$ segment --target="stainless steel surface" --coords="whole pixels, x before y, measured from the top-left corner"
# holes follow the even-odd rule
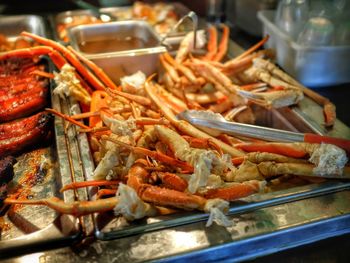
[[[186,110],[177,115],[181,119],[183,119],[196,126],[201,128],[213,130],[214,133],[218,131],[222,133],[233,135],[244,136],[248,137],[261,139],[269,141],[296,142],[304,142],[304,134],[265,127],[234,122],[229,122],[224,119],[221,115],[217,115],[213,118],[209,115],[198,114],[198,111]]]
[[[94,214],[95,234],[96,238],[102,240],[107,240],[118,239],[130,236],[143,234],[154,231],[162,231],[168,228],[202,221],[208,219],[208,214],[193,212],[183,212],[173,215],[148,218],[127,223],[119,218],[115,218],[112,212],[103,214]],[[331,182],[320,184],[313,184],[296,187],[296,186],[266,194],[259,194],[242,200],[242,202],[233,202],[230,209],[230,214],[238,214],[247,212],[298,200],[309,198],[349,189],[350,183]],[[252,108],[256,114],[258,125],[296,132],[308,132],[312,131],[313,125],[309,125],[305,119],[301,119],[299,115],[293,110],[289,110],[289,114],[286,114],[287,108],[280,111],[274,110],[268,110],[257,106]],[[85,174],[88,175],[87,179],[91,179],[93,167],[92,157],[83,160],[84,169],[86,169]],[[310,106],[311,116],[315,115],[315,111],[320,111],[322,114],[322,108],[318,105],[307,100],[306,104]],[[229,43],[229,56],[234,56],[242,50],[232,42]],[[335,129],[339,129],[341,134],[346,133],[345,127],[342,127],[340,122],[336,121]],[[96,189],[94,189],[89,192],[90,199],[94,200]],[[322,120],[317,117],[317,121]]]
[[[320,87],[340,84],[350,82],[350,63],[347,62],[346,58],[350,56],[350,46],[339,46],[309,47],[297,44],[290,36],[280,30],[273,22],[275,12],[270,10],[267,10],[258,12],[258,17],[263,24],[264,30],[264,35],[268,34],[270,37],[265,47],[276,49],[277,63],[288,73],[306,86],[311,87]]]
[[[142,262],[146,261],[159,262],[182,262],[191,260],[197,262],[220,262],[224,261],[235,262],[254,258],[314,242],[329,237],[341,235],[350,231],[350,192],[347,190],[325,195],[282,204],[229,216],[235,222],[233,226],[229,228],[214,226],[207,228],[203,221],[182,225],[148,233],[144,233],[107,242],[101,241],[96,241],[81,247],[64,248],[17,257],[3,262],[38,262],[42,263],[63,262],[69,263],[74,262]]]
[[[73,153],[74,148],[72,147],[76,134],[67,133],[60,118],[55,118],[55,143],[54,138],[50,146],[31,151],[22,155],[17,158],[18,162],[15,166],[15,178],[9,187],[28,195],[31,199],[41,199],[53,197],[57,197],[62,199],[67,202],[71,202],[75,200],[84,199],[83,191],[70,191],[62,193],[59,192],[60,188],[64,185],[80,179],[79,172],[82,173],[82,169],[77,158],[77,152]],[[80,219],[72,216],[62,215],[45,206],[14,205],[7,210],[4,210],[4,216],[1,218],[2,222],[2,227],[0,233],[0,258],[9,255],[18,253],[18,250],[24,250],[37,251],[44,248],[62,246],[62,244],[71,244],[77,241],[81,234]],[[61,104],[65,104],[58,97],[51,94],[52,107],[61,111]]]
[[[151,26],[147,23],[143,21],[121,21],[103,24],[85,25],[74,27],[69,30],[69,35],[71,40],[71,44],[73,48],[89,59],[93,61],[106,72],[115,83],[119,83],[121,77],[135,73],[139,70],[143,72],[144,74],[149,75],[157,71],[159,64],[159,55],[166,52],[166,48],[162,46],[159,46],[160,40],[158,35],[156,35]],[[104,52],[94,54],[90,53],[85,53],[81,51],[80,45],[82,42],[107,40],[114,36],[117,36],[122,39],[122,38],[133,37],[141,39],[145,42],[146,47],[141,49],[137,49],[122,51],[104,53]]]
[[[10,262],[78,262],[129,262],[152,261],[185,261],[192,260],[198,262],[237,261],[249,259],[320,240],[328,237],[335,236],[350,232],[350,182],[330,181],[323,183],[289,187],[285,185],[286,189],[278,189],[271,193],[255,195],[232,203],[229,211],[230,217],[235,223],[232,227],[226,228],[215,225],[207,228],[204,221],[208,218],[207,214],[192,212],[182,212],[175,215],[143,219],[126,225],[110,213],[95,215],[92,224],[88,217],[85,221],[88,229],[96,225],[95,234],[98,239],[108,240],[118,238],[107,242],[97,240],[89,244],[89,238],[79,247],[65,248],[31,254],[22,257],[12,258]],[[319,129],[321,134],[328,133],[334,133],[338,137],[348,136],[349,128],[337,120],[334,129],[325,131],[321,129],[323,120],[322,108],[307,98],[295,109],[288,108],[277,111],[265,111],[260,108],[255,108],[259,125],[270,126],[287,130],[307,132],[315,128]],[[84,168],[83,172],[78,172],[79,176],[78,180],[83,180],[81,175],[89,179],[94,168],[90,154],[87,150],[88,145],[86,138],[73,136],[71,138],[74,151],[80,150],[79,158]],[[237,55],[241,50],[231,41],[229,54]],[[72,110],[73,102],[67,104],[61,104],[65,112]],[[88,189],[89,198],[94,199],[94,189]],[[297,113],[296,109],[303,113],[304,120]],[[309,119],[314,123],[305,123]],[[78,110],[73,106],[73,111]],[[67,245],[62,241],[62,246]]]
[[[131,20],[134,18],[130,17],[127,17],[126,19],[125,15],[128,11],[131,15],[130,9],[133,7],[129,6],[124,6],[120,7],[111,7],[101,8],[101,11],[112,14],[113,15],[118,18],[119,21],[127,20]],[[179,19],[182,17],[186,16],[192,10],[190,10],[183,4],[179,2],[172,2],[166,4],[171,4],[173,7],[174,12],[175,12]],[[189,21],[185,21],[179,29],[178,31],[175,31],[168,34],[169,39],[170,38],[174,37],[176,38],[180,36],[182,37],[187,33],[193,29],[192,24],[193,23],[185,23]],[[199,23],[202,29],[204,25],[203,23]],[[163,33],[159,35],[163,36]],[[154,26],[158,25],[156,23]]]
[[[176,214],[165,216],[151,217],[127,223],[120,218],[116,218],[112,212],[94,215],[95,233],[96,238],[100,240],[108,240],[119,239],[130,236],[143,234],[155,231],[161,231],[170,228],[202,221],[207,220],[209,215],[204,213],[194,212],[187,212],[183,211]],[[245,213],[269,207],[299,200],[318,196],[349,189],[350,183],[345,182],[330,181],[326,183],[303,185],[304,186],[290,185],[285,189],[278,189],[277,187],[273,193],[257,194],[231,203],[229,214],[231,215]],[[261,125],[287,130],[297,131],[298,129],[302,131],[310,131],[308,126],[299,125],[297,129],[290,121],[293,117],[289,115],[287,119],[277,111],[269,111],[260,107],[254,108],[254,110],[257,114],[257,122]],[[92,159],[90,158],[84,160],[83,164],[86,169],[91,171],[93,166]],[[90,199],[94,201],[96,188],[90,194]],[[298,116],[294,115],[293,122],[297,123],[301,122]],[[90,174],[87,170],[85,174]],[[203,231],[203,229],[198,229],[198,231]],[[92,179],[91,176],[86,179]]]
[[[68,42],[64,42],[59,36],[58,29],[58,25],[70,23],[74,18],[85,16],[94,16],[93,11],[86,9],[82,10],[72,10],[58,13],[58,14],[50,16],[50,22],[55,40],[65,44]],[[123,6],[119,7],[111,7],[99,8],[99,12],[106,14],[110,14],[114,20],[121,21],[132,20],[131,6]],[[182,39],[184,35],[192,29],[192,24],[184,23],[179,31],[175,32],[168,35],[168,41],[172,43],[178,43]],[[178,17],[183,17],[191,11],[185,6],[181,3],[177,2],[173,2],[170,4],[174,7],[174,11]],[[199,21],[199,28],[204,28],[205,24],[203,21]]]
[[[41,36],[46,37],[46,28],[45,23],[42,17],[34,15],[15,15],[13,16],[0,16],[0,33],[5,35],[11,40],[15,40],[19,35],[23,31],[27,31]]]

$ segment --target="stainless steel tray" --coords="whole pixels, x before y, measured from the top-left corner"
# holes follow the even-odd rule
[[[208,219],[208,214],[196,212],[180,212],[173,215],[148,218],[132,222],[126,226],[122,224],[117,220],[112,213],[94,214],[95,230],[95,234],[98,240],[110,240],[153,231],[166,229],[172,227],[203,221]],[[229,212],[231,216],[239,214],[246,213],[264,208],[286,203],[327,194],[330,193],[350,189],[350,182],[328,181],[327,182],[318,184],[297,185],[291,188],[287,188],[282,190],[277,190],[271,193],[263,194],[257,194],[240,200],[235,202],[231,202],[231,206]],[[312,130],[308,124],[302,122],[298,115],[294,114],[294,120],[290,121],[292,113],[287,118],[280,112],[276,110],[268,111],[260,107],[256,107],[253,111],[257,112],[258,124],[265,126],[293,131],[308,132]],[[83,161],[83,166],[88,180],[92,180],[91,176],[93,168],[93,164],[91,156]],[[95,191],[90,191],[90,199],[95,200]],[[291,122],[298,123],[297,129]],[[82,144],[80,148],[85,148]]]
[[[350,129],[338,120],[337,120],[333,129],[328,130],[322,126],[323,120],[323,113],[321,107],[308,98],[307,98],[299,105],[294,107],[268,111],[258,106],[254,108],[257,119],[257,125],[259,125],[292,131],[307,132],[312,132],[346,138],[350,138]],[[181,212],[181,213],[164,217],[159,217],[149,218],[132,222],[127,226],[121,226],[112,213],[98,214],[94,215],[95,229],[95,234],[98,239],[103,240],[109,240],[148,232],[186,224],[191,224],[208,219],[208,214],[193,212]],[[350,182],[328,181],[327,182],[318,184],[309,184],[285,189],[266,194],[259,194],[231,203],[230,215],[245,213],[285,203],[323,195],[344,190],[350,189]],[[93,165],[91,157],[82,161],[86,175],[91,175],[88,171],[93,170]],[[237,55],[232,53],[242,50],[230,41],[229,56]],[[90,194],[90,199],[95,199],[94,194]],[[88,176],[88,179],[93,179]]]
[[[41,36],[46,37],[46,28],[45,23],[42,17],[35,15],[16,15],[12,16],[0,16],[0,33],[8,37],[10,41],[16,39],[22,31],[27,31]]]
[[[205,227],[205,221],[209,215],[195,212],[183,212],[176,215],[150,218],[137,221],[126,227],[119,226],[112,213],[96,214],[92,217],[84,217],[82,225],[86,232],[93,231],[98,240],[91,244],[79,249],[64,248],[30,255],[39,262],[85,262],[89,260],[134,262],[147,261],[180,261],[193,259],[197,262],[214,262],[219,260],[236,261],[249,259],[309,243],[322,239],[350,232],[350,183],[330,180],[324,183],[299,186],[262,195],[256,195],[231,203],[230,218],[234,220],[234,226],[227,228],[217,226]],[[298,107],[282,109],[278,111],[263,111],[257,108],[259,125],[273,124],[273,127],[302,132],[313,131],[318,133],[349,138],[349,128],[338,119],[333,129],[327,130],[322,126],[323,120],[322,108],[307,98]],[[76,156],[75,160],[81,161],[84,170],[75,169],[74,173],[77,180],[90,179],[94,167],[85,134],[74,135],[75,129],[72,125],[68,134],[72,133],[68,143],[64,142],[60,145],[69,145],[71,154]],[[60,102],[62,112],[79,113],[74,101]],[[96,189],[90,188],[87,192],[90,200],[95,198]],[[240,51],[232,48],[236,44],[230,43],[230,53]],[[86,190],[79,190],[84,197]],[[117,240],[105,242],[99,240]]]
[[[84,16],[93,17],[93,13],[88,10],[71,10],[69,11],[65,11],[49,17],[54,39],[64,44],[68,44],[69,42],[65,42],[60,37],[57,29],[58,25],[66,23],[71,20],[75,17],[80,17]],[[122,7],[113,7],[99,8],[100,12],[109,13],[116,17],[117,17],[118,21],[132,20],[131,18],[127,19],[120,14],[127,12],[126,11],[130,10],[131,6],[126,6]],[[177,41],[182,38],[179,38],[192,29],[192,25],[187,21],[183,24],[182,31],[173,33],[169,35],[169,39],[173,39],[172,43]],[[170,4],[174,6],[175,13],[180,17],[184,16],[190,11],[187,7],[180,3],[176,2]],[[201,21],[200,26],[205,26]]]
[[[55,118],[54,125],[54,137],[49,145],[23,154],[17,158],[17,163],[14,169],[15,175],[14,179],[9,186],[10,192],[17,192],[19,188],[28,197],[34,199],[40,199],[52,197],[57,197],[67,202],[72,202],[76,200],[86,200],[87,196],[86,191],[82,190],[72,191],[67,191],[62,194],[58,191],[65,185],[75,181],[83,180],[83,172],[80,163],[80,158],[79,153],[76,147],[76,134],[74,128],[66,128],[61,118]],[[66,215],[62,215],[45,206],[13,205],[3,207],[1,212],[0,245],[0,258],[16,254],[63,246],[72,244],[79,239],[89,226],[88,222],[90,218],[86,217],[78,218]],[[53,85],[51,81],[51,101],[52,107],[63,112],[67,111],[66,107],[67,103],[62,100],[52,93]]]
[[[81,25],[70,29],[69,34],[72,47],[85,57],[94,62],[111,78],[113,82],[119,84],[120,80],[123,76],[134,74],[138,71],[141,71],[148,76],[156,71],[159,66],[159,56],[166,52],[166,48],[160,44],[160,39],[149,24],[143,21],[120,21],[101,24]],[[117,51],[115,47],[119,42],[114,41],[127,39],[129,36],[143,44],[130,46],[131,42],[120,45],[128,45],[130,49]],[[93,43],[93,49],[84,50],[83,43]],[[102,48],[101,44],[108,45],[110,49]],[[95,45],[99,43],[99,47]]]

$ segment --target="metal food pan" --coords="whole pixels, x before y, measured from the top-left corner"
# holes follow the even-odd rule
[[[276,109],[268,110],[259,106],[254,106],[253,110],[256,116],[256,125],[297,132],[310,132],[338,137],[350,138],[350,129],[340,121],[336,119],[333,129],[326,129],[323,125],[323,112],[322,107],[306,96],[303,101],[295,106]],[[322,183],[299,182],[290,187],[289,182],[273,188],[274,192],[262,194],[257,194],[231,203],[229,212],[230,218],[234,218],[238,215],[262,210],[266,208],[307,199],[326,195],[328,194],[350,189],[350,182],[335,180],[328,180]],[[191,212],[183,211],[173,215],[153,217],[146,218],[132,222],[129,225],[121,224],[112,212],[94,215],[95,234],[98,240],[110,240],[135,235],[143,235],[147,232],[166,230],[182,225],[189,225],[189,229],[194,230],[190,227],[196,222],[204,221],[208,219],[208,214],[195,211]],[[91,157],[82,159],[87,180],[92,180],[92,172],[94,168],[94,164]],[[229,57],[236,56],[243,50],[230,40],[228,54]],[[89,194],[91,200],[95,199],[96,188],[91,188]],[[80,143],[82,149],[86,149],[86,145]],[[210,230],[201,229],[210,232]],[[319,231],[317,234],[322,235]]]
[[[233,219],[238,215],[248,213],[269,207],[325,195],[331,193],[350,189],[350,182],[334,180],[329,180],[322,183],[312,183],[299,180],[292,183],[293,187],[290,187],[291,182],[287,182],[273,188],[273,192],[253,195],[230,203],[229,218]],[[181,211],[175,214],[164,216],[151,217],[131,222],[127,225],[122,223],[113,215],[113,211],[94,215],[95,235],[99,240],[109,240],[131,236],[144,234],[148,232],[165,230],[182,225],[192,224],[207,220],[209,215],[198,211]],[[308,132],[312,131],[308,124],[302,123],[298,115],[292,113],[288,115],[288,120],[284,115],[284,111],[270,110],[258,106],[253,108],[257,118],[257,124],[264,126],[292,131]],[[86,171],[87,180],[93,180],[92,172],[95,166],[90,155],[89,158],[83,158],[83,165]],[[89,194],[91,200],[95,199],[96,188],[91,188]],[[80,148],[85,149],[86,145],[84,146],[85,142],[81,142]],[[211,231],[210,229],[202,231]],[[193,230],[190,226],[189,229]]]
[[[58,30],[58,26],[64,24],[70,23],[74,18],[86,16],[93,17],[93,13],[89,10],[71,10],[69,11],[61,12],[55,15],[49,17],[50,22],[52,29],[53,35],[55,40],[65,44],[69,42],[64,42],[62,38],[60,38]],[[110,7],[100,8],[100,11],[104,13],[109,13],[116,17],[118,21],[133,20],[131,10],[132,6],[124,6],[122,7]],[[182,4],[178,2],[170,3],[174,8],[175,12],[179,18],[185,15],[191,11],[187,7]],[[179,36],[183,36],[186,33],[192,30],[192,26],[187,20],[182,27],[180,32],[175,32],[169,35],[170,39],[173,37],[176,39],[179,39]],[[204,28],[206,24],[202,21],[200,21],[200,28]]]
[[[11,40],[15,40],[19,35],[23,31],[27,31],[41,36],[46,37],[46,29],[44,21],[42,17],[34,15],[17,15],[15,16],[0,16],[0,33],[3,34]]]
[[[139,70],[148,75],[149,75],[157,71],[159,64],[159,55],[166,52],[166,48],[160,45],[160,39],[149,24],[143,21],[121,21],[102,24],[85,25],[74,27],[69,30],[69,35],[71,40],[71,44],[73,48],[87,58],[93,61],[106,72],[115,83],[119,83],[121,77],[135,73]],[[134,49],[131,47],[124,51],[104,52],[103,46],[99,48],[98,52],[82,52],[81,47],[82,43],[105,41],[112,40],[116,38],[121,39],[133,38],[143,40],[144,48],[138,48]]]
[[[74,191],[66,191],[61,194],[59,190],[65,185],[77,181],[83,181],[84,177],[82,167],[80,164],[81,160],[80,152],[77,145],[77,135],[74,127],[66,128],[64,121],[60,118],[55,118],[54,125],[54,134],[50,143],[44,145],[37,149],[25,153],[16,158],[17,162],[14,168],[15,175],[13,180],[9,185],[9,193],[20,191],[25,193],[30,199],[41,199],[53,197],[57,197],[66,202],[73,202],[77,200],[87,200],[87,193],[85,189],[81,189]],[[60,247],[70,245],[81,238],[83,231],[91,231],[89,217],[81,217],[77,218],[69,215],[62,215],[46,206],[32,205],[13,205],[0,207],[0,258],[7,257],[18,254],[37,251],[54,247]],[[63,101],[56,95],[52,95],[53,84],[51,81],[51,106],[57,110],[64,112],[68,111],[67,106],[70,102]],[[72,104],[79,108],[76,103]]]
[[[104,12],[109,13],[116,17],[118,21],[123,20],[134,20],[136,19],[132,17],[132,7],[130,6],[126,6],[122,7],[114,7],[100,8],[101,12]],[[173,8],[173,10],[179,19],[189,13],[191,10],[180,2],[175,2],[171,3],[166,3],[167,5],[171,5]],[[190,21],[184,21],[184,23],[180,26],[178,30],[173,32],[169,32],[169,38],[182,36],[192,30],[192,25]],[[157,24],[153,25],[155,32],[156,32],[162,36],[166,34],[159,32],[158,33],[157,28],[156,29]],[[202,21],[201,20],[200,26],[202,29],[204,25]]]

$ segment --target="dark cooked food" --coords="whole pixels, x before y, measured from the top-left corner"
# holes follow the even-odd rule
[[[39,143],[46,141],[52,129],[50,129],[53,116],[46,112],[41,112],[32,116],[18,120],[6,123],[0,124],[0,158],[6,156],[20,153],[24,150],[29,148]]]
[[[6,197],[7,193],[7,185],[13,178],[14,174],[13,169],[13,165],[16,163],[16,159],[15,158],[11,156],[8,156],[0,160],[0,200],[2,200]]]
[[[13,59],[4,61],[0,65],[0,122],[4,122],[31,115],[32,114],[45,107],[48,101],[48,81],[41,78],[36,72],[40,72],[44,70],[44,66],[27,59]]]

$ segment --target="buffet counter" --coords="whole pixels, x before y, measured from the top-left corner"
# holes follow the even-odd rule
[[[261,262],[279,261],[288,262],[304,262],[347,261],[350,257],[348,240],[350,233],[350,183],[331,181],[318,186],[312,185],[297,187],[293,191],[287,190],[277,194],[271,193],[242,200],[231,206],[229,210],[229,217],[234,223],[229,227],[213,226],[205,227],[207,216],[182,212],[187,219],[183,221],[168,217],[151,219],[146,223],[118,232],[116,222],[108,215],[100,221],[91,216],[81,217],[79,227],[87,228],[57,242],[37,242],[41,247],[32,247],[27,245],[7,251],[5,255],[0,255],[4,262],[115,262],[140,262],[144,261],[161,262],[181,262],[191,260],[198,262],[240,261]],[[308,119],[314,119],[317,124],[315,129],[327,135],[335,135],[349,139],[350,133],[350,118],[348,112],[347,100],[350,95],[350,83],[337,86],[321,88],[315,91],[330,99],[337,107],[337,121],[335,131],[325,129],[319,120],[323,117],[319,105],[307,100],[296,113],[306,114]],[[235,28],[231,28],[229,53],[237,55],[257,42],[260,39],[248,35]],[[63,221],[54,221],[58,231]],[[69,110],[69,105],[60,104],[63,110]],[[63,133],[63,127],[56,127],[56,132]],[[96,222],[107,222],[106,225],[96,226]],[[77,147],[88,143],[79,141]],[[105,226],[111,223],[116,223],[111,227]],[[45,239],[44,231],[40,239]],[[107,234],[100,229],[107,229]],[[54,14],[50,12],[46,18]],[[89,233],[86,237],[83,233]]]

